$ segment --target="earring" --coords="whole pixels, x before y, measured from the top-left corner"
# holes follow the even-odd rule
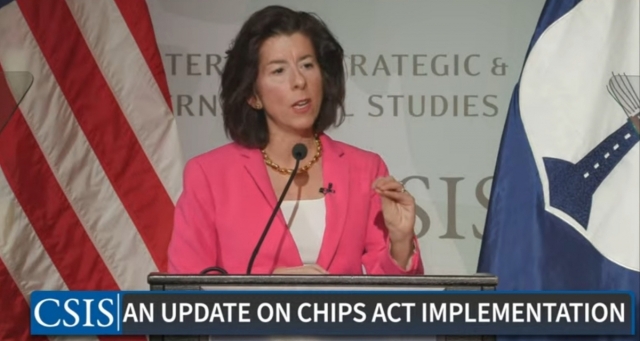
[[[260,110],[262,109],[262,105],[261,102],[258,102],[257,104],[256,102],[255,109]]]

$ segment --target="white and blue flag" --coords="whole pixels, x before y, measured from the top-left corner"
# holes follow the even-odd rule
[[[640,0],[547,0],[534,33],[519,81],[513,94],[498,157],[478,269],[499,276],[499,290],[629,290],[635,292],[637,311],[640,279]],[[638,335],[620,339],[639,340]]]

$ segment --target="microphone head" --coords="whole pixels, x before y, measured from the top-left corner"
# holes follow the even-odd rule
[[[293,146],[292,153],[294,158],[299,161],[303,159],[307,156],[307,146],[301,143],[299,143]]]

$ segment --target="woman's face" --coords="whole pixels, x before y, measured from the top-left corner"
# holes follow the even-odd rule
[[[254,107],[262,107],[265,111],[270,132],[275,130],[302,133],[308,133],[312,127],[319,113],[323,96],[322,77],[321,72],[312,43],[305,35],[298,33],[291,35],[281,35],[269,38],[263,44],[260,50],[259,67],[256,83],[256,96],[250,99],[249,103]]]

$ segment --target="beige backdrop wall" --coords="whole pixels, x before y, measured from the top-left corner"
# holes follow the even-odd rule
[[[406,186],[416,197],[418,208],[417,232],[423,252],[426,271],[431,274],[469,274],[475,272],[479,252],[492,176],[501,134],[513,87],[517,81],[525,53],[544,0],[420,0],[410,1],[356,0],[274,1],[218,0],[148,0],[166,70],[185,157],[187,159],[228,142],[222,128],[221,112],[218,100],[219,71],[224,63],[224,52],[243,21],[253,12],[269,4],[279,4],[316,13],[328,24],[346,50],[348,78],[346,123],[328,133],[334,138],[379,153],[386,161],[393,175],[406,181]]]

